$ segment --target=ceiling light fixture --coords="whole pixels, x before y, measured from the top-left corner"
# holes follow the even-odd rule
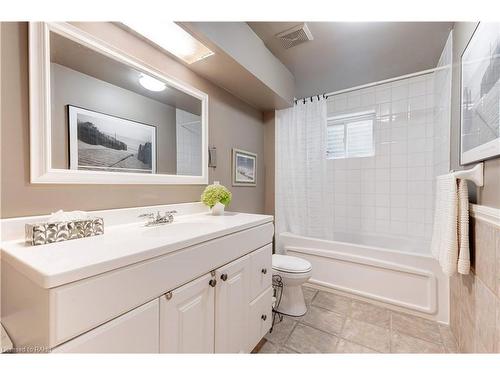
[[[155,78],[150,76],[143,73],[141,73],[139,78],[139,82],[142,86],[148,90],[156,92],[158,92],[162,91],[166,89],[166,84],[163,82]]]
[[[123,22],[123,24],[152,42],[181,59],[188,64],[191,64],[214,54],[211,50],[204,45],[181,27],[173,22],[146,22],[134,21],[132,22]]]

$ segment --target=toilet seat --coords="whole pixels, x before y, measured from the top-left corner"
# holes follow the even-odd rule
[[[304,259],[292,256],[286,255],[277,254],[273,254],[272,259],[272,268],[277,271],[280,271],[286,273],[294,273],[292,274],[305,273],[310,272],[312,268],[311,263]]]

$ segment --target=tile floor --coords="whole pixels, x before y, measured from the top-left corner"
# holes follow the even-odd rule
[[[282,322],[277,322],[272,333],[268,333],[265,337],[265,342],[257,353],[419,353],[457,353],[457,345],[449,327],[424,319],[389,310],[375,305],[335,294],[304,287],[304,292],[308,306],[308,312],[302,317],[298,318],[284,317]]]

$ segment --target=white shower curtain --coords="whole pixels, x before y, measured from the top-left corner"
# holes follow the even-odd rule
[[[333,223],[333,194],[331,190],[333,171],[328,174],[326,155],[327,115],[326,100],[315,100],[304,103],[300,102],[292,108],[276,111],[276,164],[277,168],[276,177],[276,233],[279,240],[279,233],[288,232],[299,235],[331,239]]]

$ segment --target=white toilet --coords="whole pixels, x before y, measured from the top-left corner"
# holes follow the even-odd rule
[[[307,310],[304,297],[302,290],[302,284],[310,279],[312,268],[311,264],[307,260],[293,256],[274,254],[272,257],[272,262],[273,274],[281,276],[283,284],[283,290],[280,303],[276,310],[280,313],[292,316],[301,316],[305,314]]]

